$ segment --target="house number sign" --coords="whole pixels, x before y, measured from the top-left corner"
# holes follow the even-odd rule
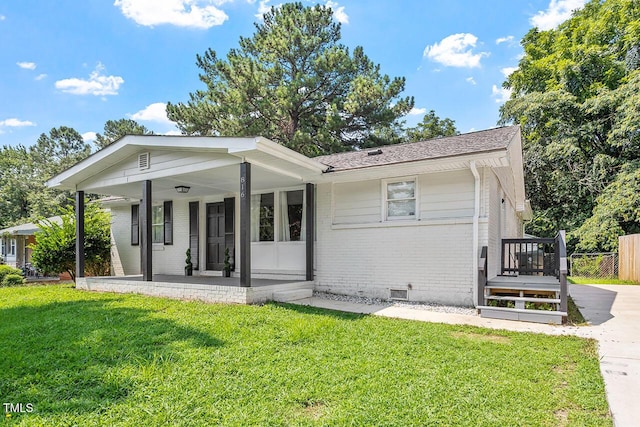
[[[240,179],[240,195],[241,199],[244,199],[246,196],[246,177],[242,176]]]

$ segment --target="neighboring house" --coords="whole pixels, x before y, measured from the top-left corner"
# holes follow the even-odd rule
[[[520,127],[510,126],[426,141],[309,158],[261,137],[245,138],[166,136],[126,136],[48,181],[50,187],[77,190],[77,200],[83,200],[84,192],[115,196],[105,203],[112,211],[112,232],[117,248],[119,266],[126,275],[142,275],[144,280],[153,281],[153,275],[184,275],[185,249],[190,248],[196,276],[219,276],[224,264],[224,252],[228,247],[240,286],[251,286],[251,278],[308,281],[318,290],[344,294],[472,306],[478,304],[477,274],[480,250],[487,245],[489,254],[488,278],[498,275],[502,237],[522,237],[524,221],[532,217],[525,195]]]
[[[35,233],[39,231],[38,225],[34,223],[27,223],[18,225],[0,230],[0,255],[6,264],[18,268],[22,268],[27,264],[31,262],[31,250],[29,246],[35,244]],[[48,218],[49,221],[60,224],[63,222],[60,216]]]

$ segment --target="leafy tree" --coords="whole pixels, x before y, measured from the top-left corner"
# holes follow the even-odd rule
[[[441,119],[436,115],[434,110],[430,110],[423,118],[421,122],[416,127],[407,130],[407,137],[410,142],[422,141],[442,136],[450,136],[459,134],[455,126],[455,122],[449,118]]]
[[[575,232],[575,236],[579,239],[578,250],[594,252],[600,250],[609,251],[616,251],[618,247],[618,236],[626,234],[640,233],[640,162],[631,162],[624,166],[622,171],[618,174],[613,182],[607,186],[598,199],[592,215]]]
[[[36,241],[32,248],[32,262],[36,268],[43,272],[58,273],[68,272],[75,282],[75,250],[76,234],[75,215],[72,206],[62,209],[62,225],[44,219],[37,222],[41,230],[35,234]],[[95,203],[87,203],[85,210],[85,271],[91,275],[106,275],[109,271],[111,240],[110,235],[110,215],[102,209]]]
[[[610,208],[607,202],[611,184],[618,181],[618,174],[628,169],[628,164],[640,158],[640,135],[637,128],[640,118],[640,60],[640,3],[626,0],[592,0],[555,30],[543,31],[534,28],[521,40],[525,53],[517,70],[509,76],[504,86],[513,90],[512,98],[501,108],[501,123],[519,123],[523,128],[526,183],[536,217],[529,227],[529,232],[541,235],[551,235],[561,228],[580,231],[570,235],[580,239],[579,247],[593,250],[611,248],[612,235],[635,228],[635,223],[617,227],[612,220],[600,224],[602,239],[585,231]]]
[[[356,47],[352,52],[340,43],[340,24],[333,20],[331,8],[323,6],[305,7],[300,3],[288,3],[278,8],[274,7],[266,14],[251,38],[240,37],[238,49],[231,49],[225,59],[219,59],[215,51],[210,48],[203,56],[197,55],[197,65],[202,71],[200,78],[207,88],[192,93],[187,103],[167,104],[168,115],[185,134],[246,136],[262,135],[306,155],[315,155],[349,150],[388,143],[379,137],[398,124],[399,119],[410,111],[414,104],[413,97],[399,97],[405,86],[405,78],[391,78],[380,73],[380,66],[373,63],[364,53],[362,47]]]
[[[29,196],[31,189],[31,182],[30,177],[32,176],[31,163],[27,149],[23,146],[11,147],[5,146],[0,151],[0,201],[0,228],[5,228],[21,218],[28,217],[30,213],[29,208]]]
[[[148,135],[154,133],[145,127],[145,126],[138,123],[134,120],[124,118],[117,120],[108,120],[105,124],[103,134],[97,134],[96,139],[94,142],[99,149],[101,149],[107,146],[126,135]]]

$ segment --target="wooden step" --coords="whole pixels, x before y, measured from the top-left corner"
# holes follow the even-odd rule
[[[554,324],[563,324],[563,318],[567,317],[567,312],[539,310],[525,309],[521,309],[497,307],[485,306],[478,306],[481,317],[488,318],[523,321],[539,323]]]
[[[525,302],[544,303],[554,303],[558,304],[562,301],[558,298],[546,298],[528,297],[510,296],[494,295],[490,295],[485,297],[486,299],[495,300],[519,301]]]

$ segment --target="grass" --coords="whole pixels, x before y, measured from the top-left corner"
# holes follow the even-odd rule
[[[584,326],[588,324],[588,323],[579,310],[577,306],[573,300],[570,296],[568,296],[567,305],[568,308],[567,313],[567,320],[569,325],[576,326]]]
[[[623,280],[610,278],[604,279],[583,277],[577,276],[571,276],[567,278],[570,283],[577,284],[600,284],[623,285],[640,285],[639,283],[633,281],[627,280]]]
[[[103,425],[107,426],[296,425],[374,425],[397,426],[427,425],[484,426],[507,425],[540,426],[574,425],[611,426],[598,360],[595,341],[567,336],[548,336],[366,316],[291,305],[269,304],[262,306],[217,305],[140,296],[82,292],[64,285],[0,288],[0,401],[33,405],[34,413],[12,413],[5,425]]]

